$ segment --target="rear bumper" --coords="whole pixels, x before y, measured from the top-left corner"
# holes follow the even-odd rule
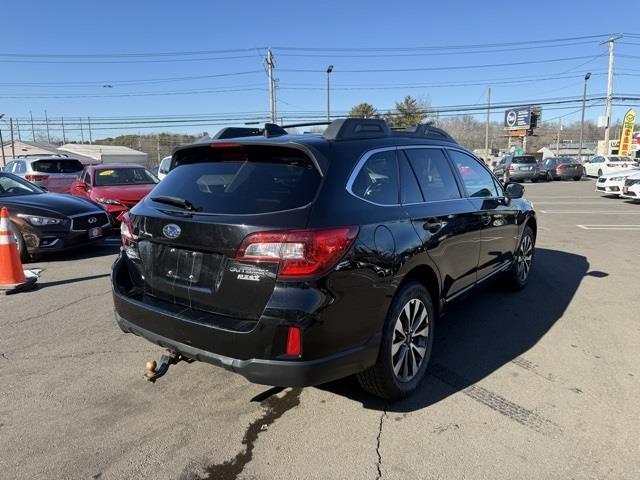
[[[541,178],[539,176],[539,172],[537,171],[511,171],[509,174],[509,179],[512,180],[528,180]]]
[[[206,314],[201,311],[181,307],[156,299],[129,293],[126,284],[129,272],[122,255],[113,266],[112,277],[113,296],[116,322],[125,333],[133,333],[163,347],[177,352],[186,357],[212,364],[240,374],[253,383],[285,387],[290,386],[310,386],[324,383],[362,371],[375,363],[379,351],[380,333],[372,334],[364,343],[341,349],[332,346],[333,330],[328,327],[326,321],[313,322],[309,317],[300,319],[292,318],[291,313],[296,306],[291,304],[291,310],[280,308],[281,316],[264,315],[256,322],[251,322]],[[284,355],[287,329],[293,324],[302,328],[302,358]],[[314,355],[305,357],[305,345]]]
[[[144,329],[125,319],[116,312],[115,317],[117,322],[123,332],[135,334],[163,347],[181,354],[186,357],[211,364],[239,374],[253,383],[283,387],[300,387],[316,385],[354,374],[367,368],[376,360],[378,345],[369,344],[349,350],[311,361],[297,361],[271,360],[251,358],[243,360],[218,354],[175,341]]]

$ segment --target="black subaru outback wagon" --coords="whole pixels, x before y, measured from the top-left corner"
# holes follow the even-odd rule
[[[262,134],[187,146],[174,151],[170,174],[136,207],[122,224],[123,247],[112,273],[116,320],[123,331],[137,334],[187,359],[205,361],[239,373],[253,382],[278,386],[308,386],[355,374],[365,389],[383,398],[399,398],[413,391],[424,376],[432,349],[435,323],[449,301],[498,273],[514,288],[524,288],[531,270],[537,229],[535,213],[518,183],[502,185],[485,165],[441,130],[425,125],[393,132],[382,119],[341,119],[330,124],[323,135],[288,135],[273,125]]]

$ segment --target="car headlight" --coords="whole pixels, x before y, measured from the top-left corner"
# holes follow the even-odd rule
[[[608,180],[612,181],[621,181],[625,179],[627,177],[623,176],[619,176],[617,177],[613,177]]]
[[[96,198],[96,201],[103,204],[112,205],[121,205],[121,203],[114,199],[108,198]]]
[[[64,220],[57,218],[39,216],[23,214],[17,214],[18,217],[26,219],[31,225],[38,226],[57,225],[63,223]]]

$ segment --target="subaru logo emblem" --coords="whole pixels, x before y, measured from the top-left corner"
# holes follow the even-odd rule
[[[170,239],[174,239],[180,236],[181,232],[181,228],[178,225],[174,224],[168,224],[163,227],[162,231],[165,237],[166,237]]]
[[[97,218],[96,217],[92,217],[88,219],[88,223],[92,224],[97,222]]]

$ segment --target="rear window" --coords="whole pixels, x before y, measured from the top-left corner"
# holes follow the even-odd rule
[[[537,163],[535,157],[531,156],[514,156],[512,162],[514,164],[535,164]]]
[[[96,170],[95,175],[94,186],[134,185],[147,184],[154,184],[159,181],[150,172],[143,168],[115,168],[113,169],[100,169]]]
[[[558,159],[558,163],[563,164],[576,164],[580,163],[575,159],[566,157],[568,158],[560,158]]]
[[[261,214],[298,208],[309,204],[315,196],[321,181],[321,176],[312,161],[302,152],[295,149],[280,147],[262,147],[258,146],[227,148],[212,148],[207,146],[183,152],[183,156],[178,156],[172,174],[165,178],[154,190],[154,196],[172,196],[187,200],[203,213],[218,214]]]
[[[67,173],[77,173],[83,170],[83,166],[80,161],[72,159],[53,159],[49,160],[40,160],[33,162],[31,166],[34,171],[51,174],[60,173],[64,174]]]

